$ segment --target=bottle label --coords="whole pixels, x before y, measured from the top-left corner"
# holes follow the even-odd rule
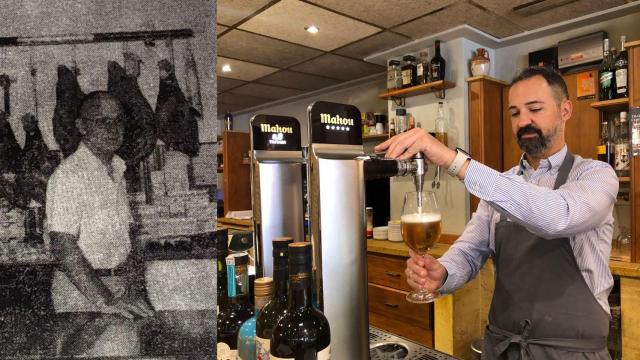
[[[329,360],[331,359],[330,352],[330,346],[327,346],[326,348],[318,352],[317,351],[316,358],[318,360]],[[271,355],[270,359],[273,360],[294,360],[294,358],[281,358]]]
[[[218,342],[220,343],[217,343],[217,360],[237,360],[238,356],[238,351],[236,350],[231,350],[228,344],[222,342]]]
[[[611,87],[611,81],[613,77],[613,72],[608,71],[606,72],[601,73],[599,81],[601,89],[602,88],[607,88]]]
[[[615,170],[629,170],[629,146],[627,142],[615,145]]]
[[[270,350],[270,339],[261,338],[256,336],[255,340],[256,342],[256,360],[266,360],[271,359],[269,352]]]
[[[606,154],[606,146],[604,145],[598,145],[597,148],[597,153],[598,155],[602,155]]]
[[[640,119],[636,120],[638,121],[632,121],[632,130],[631,128],[632,134],[632,147],[633,155],[636,156],[640,155]]]
[[[627,69],[617,69],[615,73],[617,92],[618,93],[625,93],[627,90]]]
[[[423,63],[422,65],[421,63],[417,65],[417,75],[418,77],[423,76],[424,72],[423,67]]]
[[[403,85],[410,85],[411,83],[411,71],[410,69],[408,70],[403,70],[402,73],[402,81]]]

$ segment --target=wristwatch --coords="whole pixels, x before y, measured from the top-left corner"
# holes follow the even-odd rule
[[[459,147],[455,149],[457,153],[453,161],[448,168],[447,171],[452,177],[456,177],[462,167],[467,160],[471,160],[471,156],[465,151]]]

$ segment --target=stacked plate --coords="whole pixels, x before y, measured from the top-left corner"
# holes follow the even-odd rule
[[[388,237],[388,228],[387,226],[383,226],[381,227],[374,227],[373,230],[373,239],[380,240],[386,240]]]
[[[400,221],[398,220],[393,220],[388,222],[388,240],[391,241],[395,242],[399,242],[403,241],[401,233]]]

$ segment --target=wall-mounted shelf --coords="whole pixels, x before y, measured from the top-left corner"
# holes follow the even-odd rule
[[[630,177],[619,177],[619,182],[622,183],[629,183],[630,181]]]
[[[618,99],[600,101],[594,102],[589,105],[594,108],[606,112],[617,112],[624,111],[628,110],[629,106],[629,98],[620,98]]]
[[[445,80],[440,80],[402,89],[392,90],[379,94],[380,99],[392,100],[399,106],[405,106],[405,98],[415,96],[421,95],[433,92],[437,94],[436,96],[440,98],[444,98],[446,89],[454,88],[456,84]]]

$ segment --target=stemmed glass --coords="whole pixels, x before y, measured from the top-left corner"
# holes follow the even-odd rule
[[[420,193],[416,192],[409,192],[405,194],[401,217],[401,231],[402,237],[406,245],[420,256],[424,256],[431,247],[439,240],[441,233],[441,214],[437,203],[435,191],[424,191]],[[439,292],[433,292],[422,288],[408,294],[406,298],[408,302],[417,303],[428,303],[433,302],[439,296]]]

